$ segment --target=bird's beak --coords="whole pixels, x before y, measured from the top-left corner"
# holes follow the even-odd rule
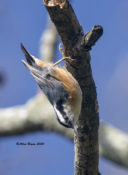
[[[26,58],[27,61],[27,63],[24,60],[21,61],[24,63],[25,66],[27,66],[29,68],[29,66],[34,66],[35,67],[36,63],[32,55],[26,49],[22,43],[21,44],[20,46],[21,46],[21,49],[23,52]],[[28,64],[27,64],[28,63]]]

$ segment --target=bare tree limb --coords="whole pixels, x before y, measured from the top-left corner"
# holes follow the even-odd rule
[[[125,133],[118,129],[117,129],[110,125],[105,124],[101,124],[100,127],[99,133],[100,145],[100,153],[103,157],[108,159],[117,164],[128,168],[128,134]]]
[[[59,133],[71,139],[73,138],[73,133],[72,129],[66,129],[58,123],[55,113],[52,106],[51,105],[46,97],[42,94],[38,94],[38,95],[28,101],[25,105],[10,107],[11,108],[0,109],[0,136],[6,136],[24,134],[30,132],[38,131],[41,130],[46,132],[48,131],[50,132],[51,131]]]
[[[43,31],[40,41],[40,46],[39,50],[40,54],[40,59],[44,60],[46,62],[53,62],[53,58],[55,54],[56,47],[58,34],[57,33],[56,29],[54,25],[48,17],[48,22],[47,27],[45,31]]]
[[[84,39],[83,44],[84,48],[88,51],[92,49],[91,48],[94,44],[95,46],[95,44],[100,37],[101,37],[103,33],[103,30],[102,26],[96,25],[98,26],[94,26],[91,31],[86,34]]]
[[[56,117],[53,109],[49,102],[45,96],[41,94],[38,94],[38,95],[29,100],[25,105],[17,106],[9,108],[1,109],[0,110],[0,136],[7,136],[23,134],[36,131],[50,132],[54,132],[63,136],[73,141],[74,136],[73,135],[73,131],[72,129],[68,129],[60,125],[56,119]],[[110,125],[106,124],[102,124],[100,125],[99,134],[100,141],[99,143],[100,153],[104,158],[112,161],[113,162],[126,168],[128,168],[128,134],[126,134]]]
[[[98,135],[99,119],[97,99],[95,84],[92,76],[92,72],[90,64],[90,55],[88,51],[95,43],[101,35],[102,35],[103,31],[102,27],[96,26],[91,30],[88,34],[84,35],[83,30],[77,19],[77,18],[68,0],[44,0],[44,3],[52,21],[55,25],[62,42],[63,46],[64,56],[68,56],[72,58],[73,62],[67,63],[67,68],[73,75],[78,81],[82,91],[83,95],[83,99],[81,113],[78,121],[77,128],[78,133],[75,136],[74,143],[75,141],[75,175],[86,175],[84,174],[92,175],[98,175],[98,158],[99,154],[98,149]]]

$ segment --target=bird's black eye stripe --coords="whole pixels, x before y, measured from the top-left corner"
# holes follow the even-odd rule
[[[64,99],[61,99],[57,101],[56,106],[59,111],[60,111],[63,116],[67,115],[66,114],[64,111],[64,109],[63,105],[65,101]]]
[[[58,110],[59,110],[63,117],[65,121],[65,123],[62,123],[59,118],[59,116],[57,116],[58,121],[64,126],[68,128],[72,128],[72,126],[73,128],[72,123],[69,119],[65,111],[64,110],[64,106],[62,105],[66,102],[62,99],[61,98],[58,102],[57,100],[56,106]]]

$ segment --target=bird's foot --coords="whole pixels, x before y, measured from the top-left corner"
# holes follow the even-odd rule
[[[58,61],[52,65],[55,66],[61,62],[65,60],[66,60],[66,62],[70,63],[74,60],[69,57],[64,57]]]

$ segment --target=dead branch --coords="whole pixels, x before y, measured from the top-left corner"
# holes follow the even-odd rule
[[[42,35],[40,41],[40,46],[39,50],[40,54],[40,59],[45,61],[46,62],[53,62],[53,59],[55,54],[57,42],[58,35],[56,29],[54,25],[48,17],[48,22],[46,30],[42,32]]]
[[[45,96],[41,94],[38,94],[38,95],[29,100],[25,105],[10,107],[11,108],[0,109],[0,135],[1,137],[6,136],[10,136],[29,133],[30,132],[38,131],[47,132],[54,132],[58,134],[60,134],[70,140],[73,141],[74,136],[73,135],[73,131],[74,130],[65,128],[59,124],[57,120],[53,109],[49,102]],[[106,124],[101,124],[99,130],[99,148],[101,156],[102,156],[106,159],[110,160],[115,163],[121,166],[128,168],[128,135],[110,125]]]
[[[93,175],[98,175],[98,159],[99,155],[98,146],[98,135],[99,119],[97,99],[95,84],[92,76],[92,72],[90,64],[90,56],[89,51],[102,34],[103,30],[101,26],[96,26],[88,33],[84,36],[83,30],[77,19],[77,18],[73,10],[71,5],[68,0],[44,0],[44,3],[52,21],[55,25],[62,42],[63,46],[64,56],[69,56],[74,60],[70,63],[67,63],[67,68],[73,75],[77,80],[82,90],[83,96],[82,108],[81,112],[77,126],[79,132],[75,136],[74,143],[75,141],[75,174],[86,175],[84,174]]]

